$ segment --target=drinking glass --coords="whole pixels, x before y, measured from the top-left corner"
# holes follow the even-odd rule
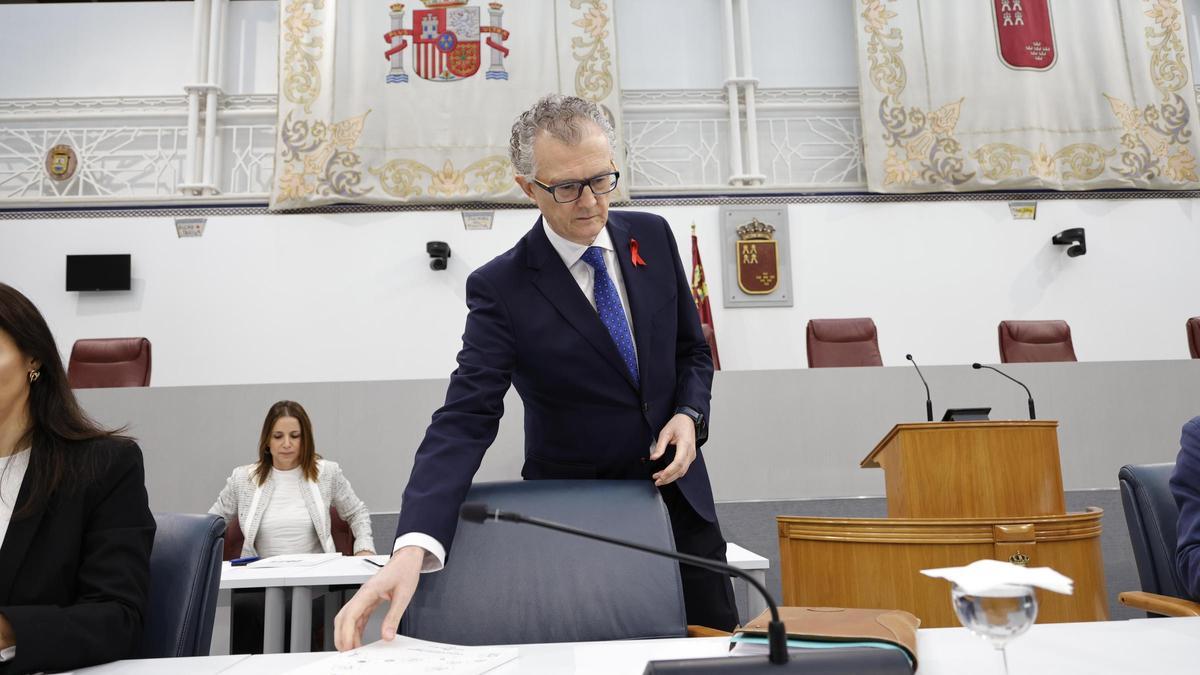
[[[1020,585],[1004,585],[979,594],[968,594],[954,584],[951,589],[952,603],[956,614],[962,625],[975,634],[990,641],[993,646],[1001,652],[1005,675],[1009,674],[1005,647],[1010,640],[1026,632],[1036,619],[1038,608],[1036,595],[1032,587]]]

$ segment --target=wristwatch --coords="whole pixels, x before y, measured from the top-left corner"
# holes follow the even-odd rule
[[[689,406],[678,406],[675,410],[675,414],[682,414],[690,418],[693,422],[695,426],[696,440],[697,446],[707,439],[708,432],[704,416],[701,412]]]

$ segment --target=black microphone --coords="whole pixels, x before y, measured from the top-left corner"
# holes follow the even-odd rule
[[[763,585],[744,571],[726,563],[691,555],[644,545],[582,530],[555,522],[497,510],[489,510],[486,504],[475,502],[466,502],[460,508],[460,518],[469,522],[482,523],[491,520],[529,524],[677,560],[682,562],[744,579],[765,599],[771,613],[771,620],[768,627],[769,659],[770,664],[781,665],[788,663],[787,637],[784,625],[780,619],[776,603]],[[740,658],[716,660],[720,662],[739,662],[739,666],[749,664]],[[758,660],[753,656],[747,660]]]
[[[1028,402],[1029,420],[1036,420],[1034,400],[1030,391],[1026,385],[1000,370],[994,367],[980,364],[981,363],[972,363],[972,369],[988,369],[996,372],[1008,379],[1016,383],[1024,388],[1027,394]]]
[[[933,410],[929,387],[926,381],[911,354],[906,354],[905,358],[912,363],[925,387],[927,395],[926,405],[927,415],[927,421],[933,422]]]

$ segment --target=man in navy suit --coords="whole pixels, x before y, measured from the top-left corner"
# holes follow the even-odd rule
[[[417,454],[403,500],[393,558],[338,614],[335,639],[339,650],[358,646],[367,617],[383,599],[392,603],[383,623],[382,638],[390,640],[416,587],[420,573],[441,570],[455,532],[459,508],[485,452],[495,438],[503,409],[502,400],[511,383],[521,396],[525,411],[525,461],[522,474],[525,479],[638,479],[655,481],[668,508],[678,551],[724,561],[725,543],[717,522],[709,479],[698,447],[706,438],[713,366],[673,234],[664,218],[640,212],[609,213],[607,200],[620,179],[613,158],[613,129],[596,105],[578,98],[553,95],[543,98],[515,122],[509,149],[517,184],[536,202],[542,217],[514,247],[472,273],[465,284],[469,316],[444,406],[436,411]],[[738,622],[729,578],[718,573],[681,565],[688,623],[729,630]]]
[[[1181,447],[1170,481],[1172,493],[1178,506],[1176,561],[1179,575],[1192,599],[1200,599],[1200,417],[1195,417],[1183,426],[1181,440]]]

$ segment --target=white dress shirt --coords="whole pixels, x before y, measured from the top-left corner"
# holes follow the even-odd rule
[[[30,448],[26,449],[5,457],[0,457],[0,543],[4,540],[9,526],[19,492],[28,467],[30,455]],[[15,645],[0,651],[0,663],[15,658]]]
[[[590,246],[573,242],[557,234],[543,219],[543,229],[551,245],[560,257],[589,303],[595,310],[594,283],[594,268],[581,259],[589,246],[601,247],[608,274],[617,290],[632,338],[635,338],[628,298],[616,252],[607,228],[602,229]],[[436,572],[444,567],[445,549],[434,537],[418,532],[409,532],[398,537],[395,542],[393,552],[405,546],[418,546],[426,551],[422,565],[422,572]],[[634,339],[634,348],[636,357],[636,339]]]

